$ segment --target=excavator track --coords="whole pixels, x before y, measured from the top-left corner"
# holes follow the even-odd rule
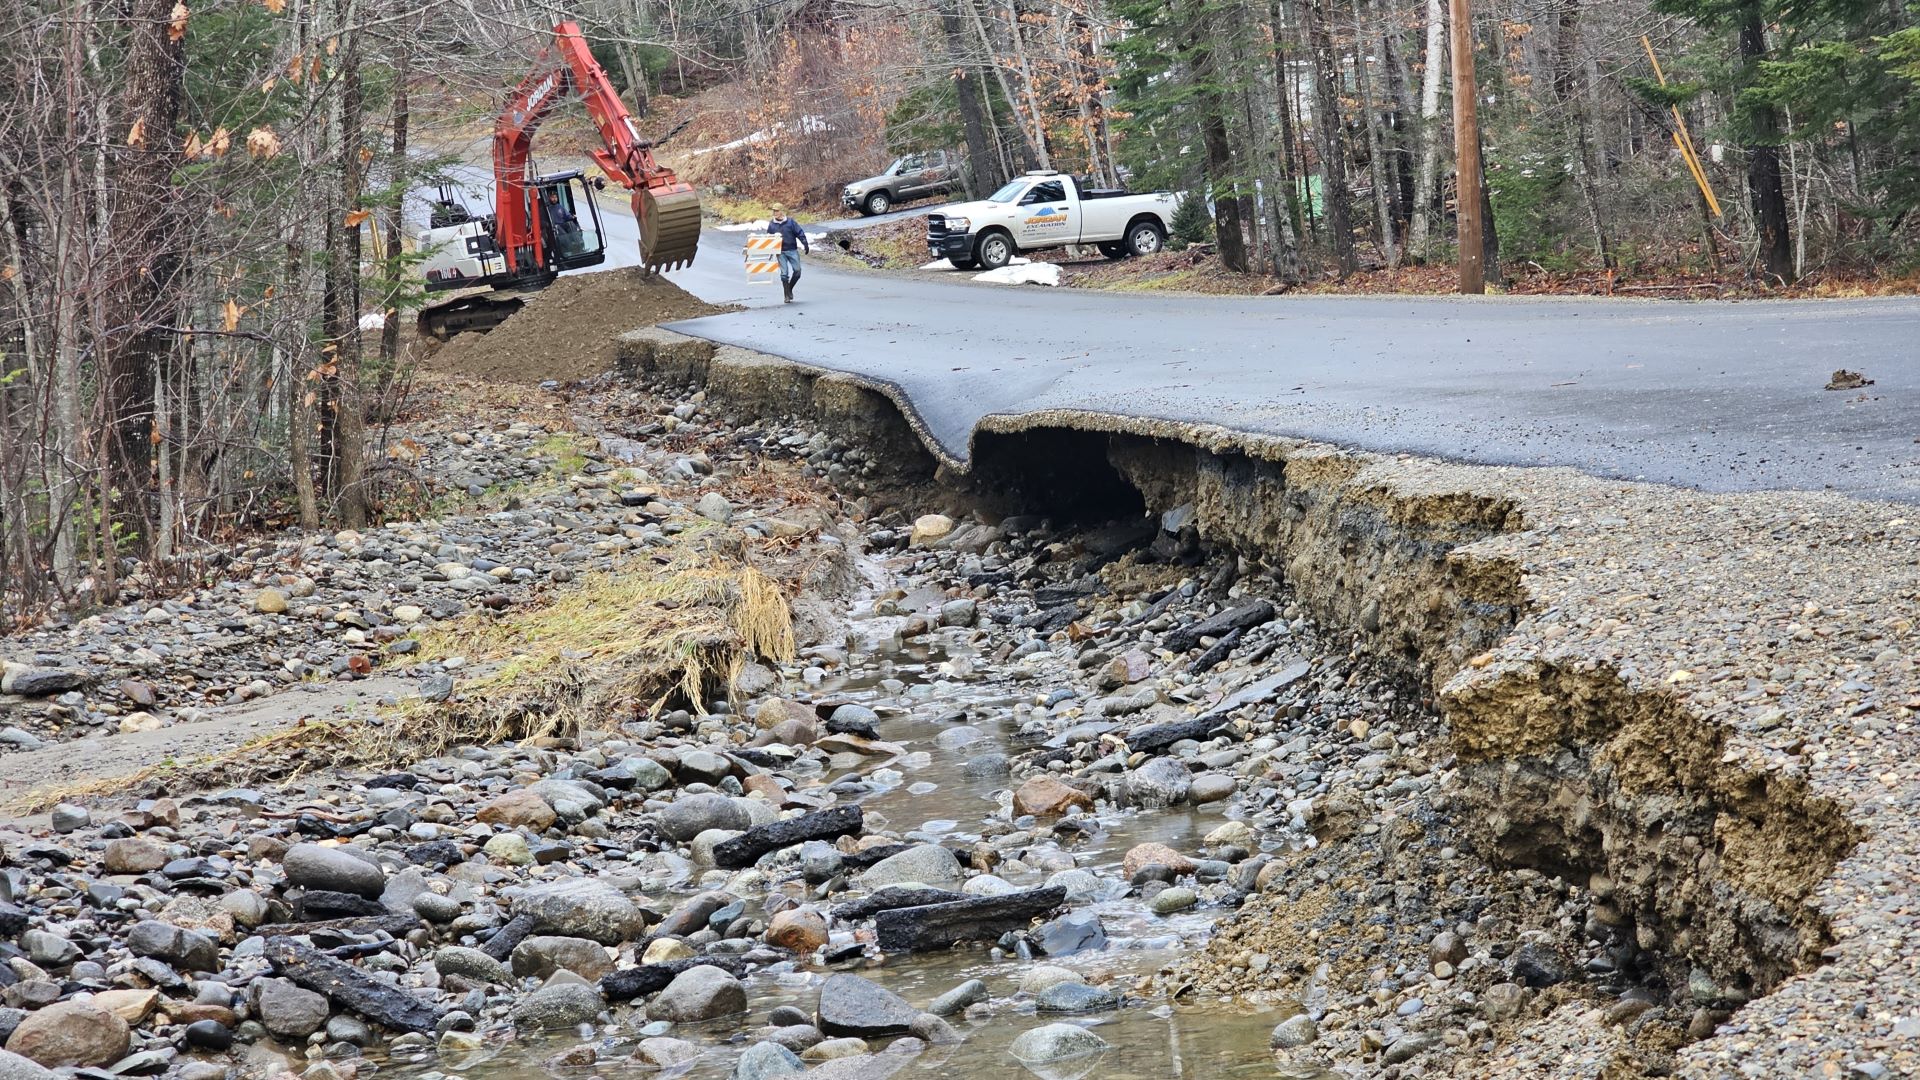
[[[650,271],[672,270],[691,265],[697,251],[701,222],[701,206],[697,192],[689,185],[678,183],[661,189],[647,188],[635,193],[632,202],[640,233],[642,264]]]
[[[461,332],[487,332],[504,322],[522,307],[526,299],[526,293],[503,290],[487,290],[463,294],[425,306],[418,312],[417,327],[421,334],[445,342]]]

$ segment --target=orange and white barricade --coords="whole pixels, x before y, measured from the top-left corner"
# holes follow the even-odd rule
[[[778,280],[781,239],[778,235],[750,235],[746,240],[744,256],[746,275],[749,284],[771,283]]]

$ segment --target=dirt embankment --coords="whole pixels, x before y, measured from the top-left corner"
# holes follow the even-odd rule
[[[422,363],[427,369],[493,381],[536,384],[546,381],[571,382],[601,373],[614,366],[613,344],[619,334],[634,328],[724,312],[731,309],[707,304],[661,277],[636,269],[620,269],[562,278],[544,290],[530,295],[522,310],[487,334],[463,334],[444,346],[424,353]]]

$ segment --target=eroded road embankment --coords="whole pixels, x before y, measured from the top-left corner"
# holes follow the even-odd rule
[[[1671,996],[1661,1006],[1695,1006],[1673,1060],[1689,1076],[1909,1076],[1916,1061],[1908,1033],[1920,1020],[1920,932],[1911,916],[1920,895],[1920,742],[1911,725],[1920,700],[1913,645],[1920,598],[1920,529],[1907,506],[1802,492],[1715,493],[1593,478],[1568,469],[1495,468],[1375,455],[1180,421],[1065,409],[983,417],[958,445],[936,434],[905,384],[830,373],[657,330],[624,341],[625,363],[663,379],[696,381],[744,413],[797,416],[863,442],[896,469],[1053,512],[1133,501],[1280,573],[1295,603],[1434,701],[1448,755],[1437,768],[1459,782],[1457,811],[1481,858],[1536,869],[1585,892],[1590,938],[1619,943],[1618,962],[1656,965]],[[1643,990],[1610,1005],[1582,996],[1541,999],[1488,1030],[1505,1075],[1638,1076]],[[1182,978],[1204,993],[1282,988],[1301,973],[1244,960],[1322,937],[1311,913],[1315,888],[1340,888],[1339,869],[1267,889]]]

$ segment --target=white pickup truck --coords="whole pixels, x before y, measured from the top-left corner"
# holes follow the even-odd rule
[[[1109,258],[1151,254],[1163,248],[1177,200],[1172,193],[1131,194],[1123,190],[1085,189],[1076,178],[1052,171],[1038,171],[1016,178],[985,199],[946,207],[929,216],[929,247],[935,258],[945,257],[959,269],[1000,269],[1019,252],[1078,244],[1094,245]]]

